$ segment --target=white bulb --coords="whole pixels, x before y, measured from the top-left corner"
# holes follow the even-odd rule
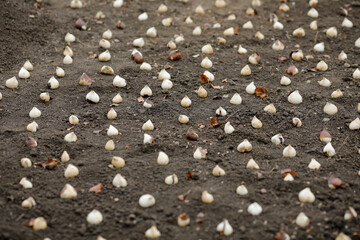
[[[144,136],[143,143],[145,144],[149,144],[154,143],[155,139],[150,135],[145,133]]]
[[[120,8],[123,4],[123,0],[115,0],[113,3],[113,7],[116,8]]]
[[[61,189],[60,197],[64,199],[69,199],[76,198],[77,196],[77,192],[73,186],[69,184],[66,184],[62,190]]]
[[[145,85],[140,92],[140,95],[143,96],[152,96],[152,92],[151,88],[147,85]]]
[[[353,23],[347,18],[344,18],[344,19],[342,23],[342,27],[348,28],[352,28],[353,27]]]
[[[176,174],[172,174],[172,175],[167,176],[164,181],[167,185],[177,184],[178,182],[178,178]]]
[[[26,199],[22,202],[21,206],[24,208],[30,208],[36,205],[35,199],[32,197],[30,197]]]
[[[25,177],[23,177],[19,183],[24,187],[22,188],[29,189],[33,187],[33,184]]]
[[[190,107],[192,102],[191,101],[189,97],[187,96],[185,96],[181,101],[181,106],[184,107]]]
[[[25,79],[30,78],[30,72],[23,67],[22,66],[18,74],[19,78]]]
[[[229,123],[231,122],[227,122],[224,127],[224,130],[226,134],[230,134],[234,132],[235,130],[235,128]]]
[[[119,92],[118,94],[113,97],[112,101],[113,103],[117,103],[117,104],[122,102],[123,100]]]
[[[278,40],[276,40],[272,46],[272,49],[278,51],[284,50],[284,44]]]
[[[106,62],[111,60],[111,55],[109,51],[110,50],[107,50],[103,52],[98,56],[98,60],[102,62]]]
[[[305,227],[309,225],[310,223],[310,221],[308,217],[302,212],[300,213],[299,214],[296,219],[296,224],[299,226],[304,228]]]
[[[247,53],[247,49],[243,48],[240,44],[238,50],[238,51],[239,52],[237,53],[242,55]]]
[[[168,164],[169,162],[169,158],[167,154],[165,152],[161,151],[160,151],[158,155],[157,162],[158,164],[163,166]]]
[[[251,21],[246,22],[245,24],[243,24],[242,28],[247,29],[253,29],[253,25]]]
[[[47,86],[51,89],[57,89],[59,86],[59,82],[55,77],[51,77],[47,83]]]
[[[335,155],[336,153],[336,152],[331,143],[330,141],[329,143],[327,143],[323,149],[324,154],[328,156],[329,157],[331,157]]]
[[[356,130],[360,129],[360,119],[358,118],[356,118],[356,119],[352,121],[349,125],[349,129],[352,130]]]
[[[248,86],[247,84],[246,91],[248,94],[254,94],[255,92],[256,87],[254,83],[255,82],[251,82]]]
[[[233,27],[229,27],[231,28],[226,28],[228,29],[224,30],[223,35],[227,36],[231,36],[235,35],[235,29]]]
[[[296,29],[293,31],[293,36],[296,37],[304,37],[305,35],[305,30],[301,27]]]
[[[187,124],[189,121],[189,117],[185,115],[180,115],[179,114],[178,121],[183,124]]]
[[[212,171],[213,176],[220,177],[220,176],[224,176],[226,174],[224,169],[223,169],[217,165],[216,165]]]
[[[313,18],[317,18],[319,15],[318,11],[314,8],[311,8],[308,12],[307,14],[308,16]]]
[[[99,42],[99,46],[105,49],[109,49],[111,46],[111,45],[110,41],[109,41],[105,39],[101,39]]]
[[[162,4],[158,7],[158,10],[157,11],[161,13],[164,13],[168,11],[168,7],[166,5]]]
[[[65,41],[69,43],[74,42],[76,39],[74,35],[70,33],[67,33],[65,36]]]
[[[33,66],[31,62],[28,60],[24,63],[23,67],[27,70],[30,71],[32,71],[33,70]]]
[[[138,20],[140,21],[144,21],[148,19],[148,14],[145,12],[143,13],[138,16]]]
[[[83,5],[81,0],[72,0],[70,4],[70,7],[73,8],[82,8]]]
[[[324,42],[323,42],[316,44],[313,49],[317,52],[324,52],[325,48],[325,46]]]
[[[138,38],[134,40],[132,44],[133,44],[134,47],[140,47],[140,48],[144,46],[145,44],[145,42],[143,38]]]
[[[318,28],[317,20],[315,20],[311,22],[310,25],[310,29],[315,31],[319,29]]]
[[[255,203],[250,204],[247,209],[247,210],[251,215],[256,216],[261,214],[262,212],[262,208],[257,202],[253,202]]]
[[[246,139],[244,140],[242,140],[244,141],[240,143],[237,147],[237,151],[242,152],[240,153],[250,152],[252,149],[252,144]]]
[[[148,194],[146,194],[142,195],[139,199],[139,205],[144,208],[147,208],[152,206],[155,205],[155,199],[152,195]]]
[[[149,120],[143,124],[142,129],[145,131],[150,131],[154,130],[154,126],[152,122],[150,121],[152,120]]]
[[[283,134],[278,134],[274,135],[271,139],[271,142],[276,145],[279,145],[284,143],[284,139],[282,135]]]
[[[284,148],[283,153],[283,157],[295,157],[296,155],[296,150],[290,145],[288,145],[288,146]]]
[[[60,67],[56,67],[56,75],[59,77],[64,77],[65,75],[65,71]]]
[[[39,128],[38,124],[34,121],[33,122],[27,125],[27,128],[26,126],[27,131],[32,132],[37,132],[38,128]]]
[[[208,69],[212,67],[212,65],[213,65],[211,60],[207,57],[205,57],[201,62],[201,67],[206,68],[204,69]]]
[[[220,223],[218,224],[216,230],[221,234],[226,235],[224,236],[229,236],[233,233],[233,229],[231,225],[230,224],[227,219],[225,219]]]
[[[286,86],[291,84],[291,82],[290,78],[286,77],[287,76],[282,76],[281,81],[280,79],[280,84]]]
[[[195,28],[192,33],[192,35],[196,36],[200,36],[202,32],[201,28],[202,27],[199,26],[195,27]]]
[[[201,50],[203,54],[213,54],[213,49],[211,45],[212,44],[207,44],[203,46]]]
[[[265,38],[263,34],[259,31],[257,33],[256,31],[255,38],[259,40],[263,40]]]
[[[147,71],[151,71],[152,69],[151,65],[149,63],[143,62],[140,66],[140,70]]]
[[[30,118],[37,118],[41,116],[41,112],[38,108],[34,107],[33,107],[29,113]]]
[[[162,89],[167,90],[171,89],[173,86],[173,85],[172,81],[171,81],[167,79],[166,79],[162,81],[161,85]]]
[[[116,136],[120,133],[118,131],[114,126],[110,125],[108,129],[107,134],[109,136]]]
[[[7,80],[6,81],[5,86],[8,88],[13,89],[18,87],[18,81],[15,76]]]
[[[162,25],[168,27],[172,25],[172,23],[173,19],[170,17],[168,18],[166,18],[162,20]]]
[[[276,21],[273,25],[273,28],[276,30],[281,30],[285,27],[284,26],[281,22]]]
[[[263,125],[261,121],[255,116],[254,116],[251,122],[252,127],[256,129],[258,129],[262,128]]]
[[[160,80],[171,79],[171,75],[164,69],[163,69],[159,72],[158,79]]]
[[[319,71],[324,71],[328,70],[328,65],[323,61],[321,61],[317,64],[316,69]]]
[[[247,76],[251,75],[251,67],[250,69],[249,65],[244,66],[241,70],[240,73],[242,76]]]
[[[86,96],[86,100],[93,103],[98,103],[100,101],[100,97],[99,96],[95,91],[91,90]]]
[[[319,169],[321,165],[319,162],[314,159],[311,159],[310,163],[308,164],[308,168],[313,169]]]
[[[334,104],[327,102],[323,109],[324,113],[331,115],[333,115],[337,113],[338,111],[338,109]]]
[[[121,88],[126,86],[127,85],[126,80],[118,75],[116,75],[113,80],[113,86]]]
[[[326,33],[327,37],[331,37],[329,38],[333,37],[337,37],[338,32],[337,31],[336,27],[330,27],[330,28],[326,30]]]
[[[213,74],[207,70],[205,70],[203,74],[209,82],[210,82],[214,81],[215,78]]]
[[[192,18],[189,16],[185,19],[185,23],[190,24],[194,23],[193,22]]]
[[[353,78],[356,79],[360,79],[360,71],[358,67],[353,73]]]
[[[360,48],[360,36],[355,42],[355,47]]]
[[[221,116],[226,116],[227,114],[226,110],[224,108],[220,107],[216,110],[216,115]]]
[[[338,60],[340,61],[343,61],[347,59],[347,54],[343,51],[342,50],[338,56]]]
[[[109,151],[113,151],[115,148],[115,144],[113,140],[108,140],[106,144],[105,145],[105,150]]]
[[[302,103],[303,100],[301,95],[300,94],[298,90],[296,90],[292,92],[288,97],[288,101],[293,104],[298,104]]]
[[[161,235],[160,231],[159,231],[155,225],[152,226],[152,227],[148,229],[145,233],[145,237],[148,238],[152,239],[159,238]]]
[[[108,40],[112,38],[112,33],[110,29],[107,30],[102,34],[102,38]]]
[[[19,161],[21,162],[21,166],[24,168],[27,168],[32,166],[32,161],[28,158],[23,158]]]
[[[79,169],[75,166],[71,164],[69,164],[65,170],[64,175],[67,178],[73,178],[77,176],[78,176],[79,172]]]
[[[113,156],[111,163],[115,168],[121,168],[125,166],[125,160],[122,158],[117,156]]]
[[[246,167],[248,169],[258,169],[256,170],[260,169],[258,164],[256,163],[254,159],[250,159],[247,164]]]
[[[301,202],[307,203],[311,203],[315,201],[315,197],[313,193],[311,191],[309,187],[308,187],[304,189],[299,192],[298,197]]]
[[[68,162],[70,159],[70,157],[67,151],[64,151],[61,156],[61,162]]]
[[[323,78],[323,79],[319,81],[318,82],[319,85],[325,87],[330,87],[331,85],[331,81],[324,77]]]
[[[288,182],[294,181],[294,177],[289,173],[287,173],[284,178],[284,181],[290,181]]]
[[[66,134],[64,138],[65,141],[68,142],[75,142],[77,141],[77,137],[74,132],[69,132],[71,133]]]
[[[241,185],[237,187],[236,192],[237,194],[243,196],[248,194],[248,191],[245,185]]]
[[[120,174],[116,174],[116,176],[114,178],[112,182],[113,186],[117,187],[115,188],[126,187],[128,185],[127,180]]]
[[[274,105],[272,103],[264,107],[264,111],[265,111],[272,114],[276,113],[276,109]]]
[[[242,98],[239,93],[235,93],[230,100],[230,103],[236,105],[238,105],[242,103]]]
[[[201,197],[202,202],[208,204],[209,204],[213,202],[214,202],[214,198],[212,194],[211,194],[207,191],[203,191]]]
[[[103,220],[103,216],[102,216],[101,212],[95,209],[91,211],[87,216],[87,218],[86,218],[88,223],[94,225],[100,224]]]
[[[153,27],[149,28],[146,32],[146,36],[154,38],[157,37],[157,31],[155,27]]]

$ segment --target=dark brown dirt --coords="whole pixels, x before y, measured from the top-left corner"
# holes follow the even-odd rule
[[[290,1],[291,11],[287,14],[277,13],[286,30],[276,32],[267,21],[269,14],[275,12],[280,2],[265,0],[257,16],[251,17],[244,14],[251,1],[226,0],[232,5],[222,9],[216,9],[212,1],[194,0],[187,4],[168,0],[169,13],[159,14],[155,11],[163,1],[127,1],[121,9],[114,9],[110,0],[88,0],[84,9],[70,10],[69,1],[44,0],[40,5],[44,10],[35,9],[33,1],[7,0],[0,3],[0,73],[2,98],[0,105],[0,239],[95,239],[100,235],[107,239],[144,239],[144,233],[153,223],[157,225],[164,239],[224,239],[216,231],[217,224],[224,218],[228,219],[235,231],[228,239],[273,239],[278,230],[284,230],[294,239],[335,239],[339,232],[343,232],[355,239],[359,239],[360,225],[358,219],[348,222],[342,217],[350,205],[360,212],[360,179],[356,173],[360,169],[359,154],[359,131],[349,131],[348,124],[360,115],[355,108],[360,100],[360,83],[352,78],[352,73],[358,66],[359,49],[355,49],[354,42],[359,36],[360,8],[353,6],[348,16],[356,26],[351,29],[342,29],[341,24],[343,18],[337,14],[338,8],[353,1],[321,1],[317,8],[320,14],[318,32],[309,29],[310,18],[306,16],[308,9],[307,1]],[[105,76],[98,73],[102,63],[89,57],[104,51],[97,46],[102,34],[108,28],[112,30],[111,50],[112,59],[108,64],[129,84],[122,90],[112,86],[113,76]],[[169,60],[166,44],[176,34],[184,34],[185,42],[177,45],[184,58],[170,64],[174,67],[168,70],[175,87],[167,92],[161,89],[157,74]],[[20,167],[20,159],[27,156],[34,162],[45,162],[47,158],[59,158],[64,150],[69,151],[71,162],[81,170],[79,176],[68,180],[64,176],[65,163],[61,163],[53,171],[38,167],[24,168]],[[288,56],[297,43],[306,55],[313,55],[313,59],[295,63],[301,73],[291,77],[291,86],[280,86],[279,81],[291,61],[280,63],[276,61],[279,56]],[[210,57],[214,64],[210,71],[215,74],[214,85],[223,86],[222,90],[200,83],[199,76],[205,70],[200,67],[202,45],[211,43],[215,51]],[[140,50],[154,69],[150,72],[141,71],[130,58],[131,41],[142,36],[147,44]],[[16,75],[27,58],[35,65],[29,80],[21,80],[17,90],[5,89],[5,80]],[[64,37],[67,32],[72,32],[79,40],[70,46],[74,51],[74,64],[62,65]],[[325,144],[319,140],[319,133],[325,126],[330,131],[337,154],[331,158],[324,157],[322,150]],[[282,147],[272,145],[270,137],[281,132],[285,139],[285,145],[291,144],[297,151],[296,158],[282,158]],[[155,107],[147,110],[137,100],[140,91],[147,83],[153,91]],[[120,130],[115,151],[106,153],[104,146],[107,140],[106,130],[111,124]],[[247,94],[244,88],[252,81],[269,89],[268,97],[263,99]],[[67,144],[63,138],[69,131],[68,116],[76,114],[81,122],[72,129],[78,137],[77,143]],[[143,145],[142,124],[149,119],[155,124],[155,130],[151,134],[157,140],[151,145]],[[257,51],[263,60],[260,65],[251,65],[252,76],[242,77],[239,70],[248,63],[248,56]],[[56,66],[64,67],[67,76],[59,79],[60,89],[48,90],[45,83],[54,75]],[[35,121],[40,125],[37,133],[26,132],[26,126],[32,121],[27,114],[36,105],[42,112],[42,116]],[[106,118],[112,99],[119,91],[125,101],[116,107],[118,118],[112,121]],[[48,228],[37,232],[25,225],[30,219],[41,215],[47,220]],[[228,37],[225,45],[217,46],[216,39],[227,27],[239,27],[238,36]],[[87,214],[95,208],[102,212],[105,220],[100,225],[90,226],[86,221]],[[78,197],[74,200],[60,199],[60,191],[67,182],[78,190]],[[299,203],[298,192],[309,186],[316,197],[314,204]],[[150,192],[156,199],[156,205],[146,210],[138,205],[139,196]],[[229,114],[218,119],[223,125],[219,128],[209,127],[209,120],[221,105]],[[299,212],[306,212],[312,223],[305,229],[298,228],[294,221]],[[295,89],[299,90],[305,100],[301,105],[292,105],[287,100],[288,94]],[[332,175],[340,177],[346,185],[334,191],[327,186],[327,178]],[[119,172],[128,180],[127,188],[117,189],[112,186],[112,178]],[[181,229],[176,223],[177,214],[187,212],[192,220],[190,226]],[[253,152],[242,154],[236,151],[236,146],[246,138],[253,144]],[[206,160],[193,160],[194,146],[205,147],[209,151]],[[79,86],[76,80],[84,71],[96,82],[90,87]],[[247,213],[247,206],[255,201],[263,207],[263,214],[255,217]],[[121,169],[108,168],[113,155],[125,158],[126,166]],[[328,116],[321,110],[327,101],[334,103],[340,111],[334,116]],[[94,89],[101,97],[99,104],[90,104],[85,101],[85,94]],[[297,173],[294,182],[284,182],[280,170],[290,168]],[[166,167],[157,165],[156,160],[159,150],[169,154],[170,162]],[[84,31],[75,30],[74,23],[79,16],[89,23],[90,30]],[[340,33],[336,39],[329,40],[322,30],[335,25]],[[187,140],[184,135],[189,127],[193,127],[201,137],[197,142]],[[215,196],[215,202],[208,205],[202,203],[200,196],[205,189]],[[325,60],[330,69],[324,73],[309,71],[321,60]],[[37,205],[30,209],[22,209],[21,202],[30,196],[35,198]],[[226,171],[226,176],[218,178],[211,175],[211,171],[217,163]],[[180,178],[177,185],[164,185],[164,177],[174,173]],[[287,46],[283,52],[274,52],[270,47],[277,38]],[[239,92],[243,99],[242,105],[230,105],[229,100],[234,92]],[[30,149],[24,145],[28,135],[37,138],[38,148]],[[237,130],[232,134],[226,136],[222,128],[228,119]],[[250,193],[243,197],[236,195],[235,190],[243,181]],[[145,37],[146,30],[153,25],[157,28],[159,37],[152,39]],[[306,31],[305,38],[293,38],[291,32],[302,25]],[[253,157],[261,167],[258,171],[246,169],[246,162]],[[312,157],[321,163],[321,169],[312,172],[307,167]],[[27,177],[35,186],[31,189],[23,189],[19,183],[21,177]],[[194,92],[202,84],[208,92],[208,97],[201,100]],[[338,61],[337,56],[343,49],[348,55],[348,68]],[[265,125],[260,129],[253,129],[250,123],[255,114]],[[105,186],[100,194],[89,193],[87,189],[101,182]],[[192,99],[192,107],[184,109],[179,102],[186,94]],[[161,19],[170,16],[175,19],[175,25],[168,28],[161,25]],[[326,46],[325,53],[317,53],[312,50],[315,43],[323,41]],[[263,107],[272,102],[277,107],[277,113],[273,115],[264,112]],[[48,103],[41,103],[39,93],[49,90],[52,100]],[[320,87],[317,82],[325,76],[333,82],[330,88]],[[182,126],[177,120],[179,113],[190,116],[190,123]],[[107,15],[102,24],[95,22],[94,17],[99,9]],[[330,93],[339,88],[345,93],[343,97],[331,100]],[[199,3],[207,10],[205,15],[195,15],[194,10]],[[303,127],[295,128],[291,125],[292,117],[300,117]],[[136,17],[144,11],[149,13],[149,21],[139,22]],[[198,25],[203,27],[203,35],[191,36],[192,29]],[[254,23],[254,30],[245,30],[240,27],[249,19]],[[249,50],[247,55],[238,55],[236,48],[240,44]],[[119,19],[125,22],[127,28],[121,31],[114,26]],[[260,31],[266,36],[264,41],[254,40],[255,31]],[[196,223],[197,213],[205,213],[204,223]],[[182,20],[190,15],[195,22],[188,26]],[[216,22],[222,23],[221,29],[206,28]],[[188,192],[187,201],[179,201],[177,196]],[[233,22],[226,19],[231,12],[238,16]],[[187,180],[186,174],[190,170],[196,178]],[[136,216],[135,222],[130,219],[131,213]],[[103,130],[95,135],[94,130]]]

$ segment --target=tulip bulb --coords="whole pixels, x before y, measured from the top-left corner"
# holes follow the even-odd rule
[[[164,13],[168,11],[168,7],[166,5],[162,4],[158,7],[158,10],[156,10],[160,13]]]
[[[23,158],[19,161],[21,162],[21,166],[24,168],[27,168],[32,166],[32,163],[30,159],[28,158]]]
[[[250,55],[248,59],[248,60],[250,63],[255,65],[259,63],[261,59],[260,55],[257,53],[253,53],[255,54]]]
[[[38,218],[35,218],[33,222],[33,226],[32,226],[34,231],[43,230],[47,228],[47,223],[45,219],[46,218],[40,217],[36,217]]]
[[[248,194],[248,191],[245,185],[241,185],[237,187],[236,192],[237,194],[243,196]]]
[[[246,65],[246,66],[242,68],[240,74],[243,76],[247,76],[251,75],[251,70],[249,66],[250,65]]]
[[[345,17],[342,23],[342,27],[348,28],[352,28],[353,27],[353,23],[347,18]]]
[[[331,38],[336,37],[337,37],[338,32],[337,31],[336,27],[332,27],[328,29],[327,28],[326,33],[327,37]]]
[[[340,51],[342,52],[338,55],[338,60],[341,61],[345,61],[347,59],[347,55],[344,51]]]
[[[251,215],[256,216],[261,214],[262,212],[262,208],[257,202],[253,202],[255,203],[250,204],[247,209],[247,210]]]
[[[308,12],[307,14],[308,16],[313,18],[317,18],[319,15],[318,11],[314,8],[311,8]]]
[[[64,173],[64,176],[67,178],[73,178],[77,176],[78,176],[79,172],[79,169],[75,166],[71,164],[69,164],[66,169]]]
[[[68,162],[70,159],[70,157],[67,151],[64,151],[61,156],[61,162]]]
[[[146,36],[154,38],[157,37],[157,31],[155,27],[153,27],[149,28],[146,32]]]
[[[304,189],[299,192],[298,197],[301,202],[307,203],[311,203],[315,201],[315,197],[313,193],[311,191],[309,187],[308,187]]]
[[[291,84],[291,82],[290,78],[286,77],[287,76],[282,76],[280,82],[281,85],[286,86]]]
[[[76,8],[82,8],[83,5],[81,0],[72,0],[70,4],[70,7],[75,9]]]
[[[284,181],[290,181],[290,182],[294,180],[294,178],[290,173],[286,173],[284,179]]]
[[[332,98],[338,98],[343,96],[343,94],[341,90],[340,89],[336,89],[338,90],[333,91],[331,95]]]
[[[33,107],[31,111],[29,113],[30,118],[37,118],[41,116],[41,112],[38,108],[34,107]]]
[[[251,82],[248,86],[247,84],[246,91],[248,94],[254,94],[255,92],[256,87],[254,83],[255,82]]]
[[[167,176],[164,181],[165,181],[165,184],[170,185],[179,183],[178,182],[178,178],[176,174],[172,174],[172,175]]]
[[[184,227],[190,224],[190,217],[185,213],[181,213],[183,214],[179,214],[177,218],[177,222],[179,226]]]
[[[223,35],[226,36],[232,36],[236,34],[237,34],[237,29],[234,29],[233,27],[229,27],[231,28],[226,28],[228,29],[224,30]]]
[[[116,8],[120,8],[123,4],[123,0],[115,0],[113,3],[113,7]]]
[[[360,48],[360,38],[358,38],[355,42],[355,47]]]
[[[301,27],[296,29],[293,31],[293,36],[296,37],[304,37],[305,35],[305,30]]]
[[[30,74],[28,70],[27,70],[23,67],[22,67],[19,72],[18,74],[19,78],[25,79],[30,78]]]
[[[143,62],[140,66],[140,70],[147,71],[151,71],[152,69],[151,65],[149,63]]]
[[[331,85],[331,81],[324,77],[323,78],[323,79],[319,81],[318,82],[319,85],[325,87],[330,87]]]
[[[192,35],[196,36],[200,36],[202,32],[201,28],[202,27],[199,26],[195,27],[195,28],[192,33]]]
[[[111,137],[112,136],[116,136],[120,133],[118,131],[114,126],[110,125],[107,132],[107,135]]]
[[[119,92],[118,94],[113,97],[112,102],[117,104],[122,102],[123,100]]]
[[[335,150],[332,145],[330,141],[329,143],[327,143],[323,149],[324,154],[328,156],[329,157],[331,157],[335,155],[336,154]]]
[[[67,55],[63,58],[63,64],[68,65],[73,63],[73,60],[71,56]]]
[[[169,162],[169,158],[167,154],[165,152],[161,151],[160,151],[158,155],[157,162],[160,165],[164,166],[168,164]]]
[[[215,78],[213,74],[210,72],[206,70],[205,70],[202,76],[201,74],[201,77],[204,77],[207,81],[211,82],[214,81]]]
[[[253,25],[251,21],[246,22],[245,24],[243,24],[242,28],[247,29],[253,29]]]
[[[334,104],[327,102],[323,109],[324,113],[325,113],[329,115],[333,115],[337,113],[338,111],[338,109]]]
[[[276,21],[275,23],[274,21],[273,28],[276,30],[283,30],[284,26],[281,22]]]
[[[106,62],[111,60],[111,55],[109,51],[107,50],[103,52],[98,56],[98,60],[102,62]]]
[[[211,194],[207,191],[203,191],[201,197],[202,202],[208,204],[209,204],[213,202],[214,202],[214,198],[212,194]]]
[[[145,12],[141,13],[138,17],[139,22],[140,21],[144,21],[148,19],[148,14]]]
[[[33,70],[33,66],[31,62],[28,60],[24,63],[23,67],[28,71],[32,71]]]
[[[189,97],[187,96],[185,96],[181,101],[181,106],[184,107],[190,107],[191,105],[191,101]]]
[[[99,41],[99,45],[101,48],[108,49],[112,46],[111,45],[110,41],[109,41],[105,39],[102,39]]]
[[[308,168],[311,169],[319,169],[321,165],[319,162],[314,159],[311,159],[310,163],[308,164]]]
[[[24,208],[30,208],[36,205],[36,203],[33,197],[30,197],[26,199],[22,202],[21,206]]]
[[[323,142],[327,143],[331,142],[332,139],[330,133],[326,130],[328,129],[323,129],[323,130],[320,134],[320,140]]]
[[[143,38],[139,38],[135,39],[132,43],[134,47],[139,47],[140,48],[144,46],[145,44],[145,42]]]
[[[162,20],[162,25],[168,27],[172,25],[172,23],[173,19],[170,17],[168,18],[166,18]]]
[[[300,50],[295,51],[291,53],[291,58],[296,61],[300,61],[304,58],[303,51],[299,49]]]
[[[183,124],[187,124],[189,121],[189,117],[188,117],[185,115],[179,115],[178,120],[179,122]]]
[[[356,130],[360,129],[360,119],[358,118],[356,118],[356,119],[352,121],[349,125],[349,129],[352,130]]]
[[[117,174],[114,178],[112,182],[113,186],[117,187],[115,188],[126,187],[128,184],[126,180],[121,174]]]
[[[216,115],[221,116],[226,116],[227,114],[226,110],[224,108],[220,107],[216,110]]]
[[[115,110],[112,108],[111,108],[107,114],[107,118],[110,120],[116,119],[117,118],[117,114]]]
[[[263,34],[262,33],[258,31],[257,33],[256,31],[255,38],[259,40],[263,40],[265,38]]]
[[[171,75],[164,69],[163,69],[159,72],[158,79],[160,80],[171,79]]]
[[[77,192],[73,186],[69,184],[66,184],[62,190],[61,189],[60,197],[64,199],[69,199],[76,198],[77,196]]]
[[[206,69],[210,69],[212,66],[213,65],[211,60],[207,57],[205,57],[201,62],[201,67],[202,67]]]
[[[266,106],[265,106],[263,110],[266,112],[273,114],[276,113],[276,109],[274,105],[272,103],[270,104]]]
[[[144,136],[143,143],[146,144],[150,144],[154,143],[155,139],[150,135],[145,133]]]
[[[276,40],[272,46],[272,49],[278,51],[284,50],[284,44],[278,40]]]
[[[229,236],[233,233],[233,229],[231,225],[229,223],[227,219],[225,219],[220,223],[218,224],[216,229],[218,233],[219,232],[222,235]]]
[[[288,146],[284,148],[283,153],[283,157],[295,157],[296,155],[296,150],[290,145],[288,145]]]
[[[299,118],[295,117],[292,119],[292,125],[295,127],[301,127],[302,126],[302,122]]]
[[[211,45],[212,44],[207,44],[203,46],[201,50],[203,54],[213,54],[213,49]]]
[[[358,67],[353,73],[353,78],[356,79],[360,79],[360,71]]]
[[[95,209],[93,210],[88,214],[86,219],[89,224],[94,225],[100,224],[103,220],[103,216],[102,216],[101,212]]]
[[[288,101],[293,104],[298,104],[302,103],[302,99],[303,100],[301,95],[300,94],[298,90],[296,90],[292,92],[288,97]]]
[[[6,79],[5,86],[8,88],[13,89],[18,87],[18,81],[15,76],[11,78],[7,80]]]
[[[65,36],[65,41],[69,43],[74,42],[76,39],[74,35],[70,33],[67,33]]]
[[[113,140],[108,140],[106,144],[105,145],[105,150],[109,151],[113,151],[115,148],[115,144]]]
[[[334,240],[351,240],[351,238],[347,235],[342,232],[336,237],[336,239]]]
[[[246,167],[248,169],[260,169],[258,164],[256,163],[254,159],[250,159],[247,164]]]
[[[344,220],[349,221],[350,221],[354,218],[357,218],[358,214],[357,213],[353,207],[349,207],[348,210],[347,209],[344,215]]]
[[[223,169],[217,165],[216,165],[212,171],[212,174],[217,177],[224,176],[226,174],[224,169]]]
[[[160,231],[159,231],[155,225],[152,226],[152,227],[148,229],[145,233],[145,237],[148,238],[152,239],[159,238],[161,235]]]
[[[242,103],[242,98],[239,93],[235,93],[230,100],[230,103],[236,105],[238,105]]]
[[[238,145],[237,150],[238,151],[242,153],[249,152],[252,150],[252,144],[246,139]]]
[[[198,96],[201,98],[206,98],[207,97],[207,93],[206,89],[201,86],[200,86],[198,90],[197,91]]]
[[[282,135],[283,134],[278,134],[274,135],[271,139],[271,142],[276,145],[279,145],[284,143],[284,139]]]
[[[152,120],[149,120],[143,124],[142,129],[145,131],[150,131],[154,130],[154,126],[152,122],[150,121]]]
[[[23,177],[20,182],[20,186],[21,184],[22,186],[24,187],[22,188],[29,189],[33,187],[33,184],[25,177]]]
[[[323,42],[316,44],[314,47],[314,51],[319,52],[324,52],[325,48],[325,46],[324,42]]]
[[[263,125],[261,121],[255,116],[254,116],[251,122],[252,127],[256,129],[258,129],[262,128]]]
[[[100,99],[99,95],[94,91],[92,89],[86,96],[86,100],[92,103],[98,103]]]
[[[102,66],[100,70],[101,73],[105,75],[112,75],[114,74],[114,70],[109,66]]]
[[[328,70],[328,65],[323,61],[321,61],[317,64],[316,69],[320,71],[324,71]]]
[[[110,29],[106,30],[102,35],[102,38],[106,40],[108,40],[112,38],[112,33]]]
[[[125,166],[125,160],[122,158],[117,156],[113,156],[111,163],[115,168],[121,168]]]
[[[153,102],[149,99],[151,98],[148,98],[144,101],[143,106],[146,108],[150,108],[154,106]]]
[[[237,53],[242,55],[247,53],[247,49],[243,48],[240,44],[238,50],[238,51],[239,52]]]
[[[37,132],[38,128],[38,124],[34,121],[32,123],[28,124],[26,128],[28,130],[26,131],[33,132]]]
[[[142,195],[139,199],[139,205],[144,208],[147,208],[152,206],[155,205],[155,199],[152,195],[148,194],[146,194]]]
[[[234,132],[235,130],[235,128],[229,123],[231,122],[227,122],[224,127],[224,130],[226,134],[230,134]]]
[[[311,22],[310,25],[310,29],[315,31],[319,29],[318,28],[317,20],[315,20]]]
[[[295,221],[297,225],[303,228],[307,227],[310,223],[310,221],[308,217],[302,212],[300,212],[296,219],[296,221]]]

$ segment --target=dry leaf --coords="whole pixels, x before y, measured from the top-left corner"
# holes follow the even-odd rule
[[[137,97],[137,101],[141,103],[145,102],[144,101],[143,97],[141,95],[138,99]]]
[[[211,83],[210,82],[210,86],[215,89],[222,89],[225,87],[223,86],[218,86],[214,85]]]
[[[262,98],[266,98],[267,96],[267,89],[266,87],[262,88],[261,87],[257,87],[255,90],[256,97],[257,96],[258,96]]]
[[[59,163],[58,160],[50,158],[49,157],[45,163],[34,163],[34,165],[43,167],[44,168],[51,170],[55,168],[58,163]]]
[[[190,179],[193,178],[193,174],[190,170],[188,173],[187,171],[186,178],[186,179]]]
[[[208,77],[204,74],[201,74],[200,77],[200,81],[203,83],[208,83],[209,81]]]
[[[218,128],[221,124],[220,122],[219,124],[217,117],[216,118],[215,116],[211,118],[210,121],[210,125],[216,128],[217,126]]]
[[[288,60],[288,58],[281,56],[277,58],[277,61],[281,63]]]
[[[103,188],[103,185],[100,183],[94,186],[89,189],[89,192],[93,192],[97,194],[98,193],[100,193]]]
[[[170,52],[169,55],[169,59],[173,61],[180,60],[182,57],[181,52],[178,50],[174,50]]]

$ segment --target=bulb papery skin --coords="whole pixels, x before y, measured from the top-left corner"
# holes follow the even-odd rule
[[[302,103],[303,100],[301,95],[300,94],[298,90],[296,90],[292,92],[288,97],[288,101],[293,104],[298,104]]]
[[[294,157],[296,156],[296,150],[290,145],[288,145],[288,146],[284,148],[283,153],[283,157],[291,157],[289,158]]]
[[[299,192],[298,197],[301,202],[307,203],[311,203],[315,201],[315,196],[311,191],[309,187],[308,187],[304,189]]]
[[[225,219],[220,223],[218,224],[216,229],[218,233],[219,232],[222,235],[229,236],[233,233],[233,229],[231,225],[230,224],[227,219]]]
[[[255,203],[250,204],[247,209],[247,210],[251,215],[256,216],[261,214],[262,212],[262,208],[257,202],[253,202]]]
[[[147,208],[152,206],[155,205],[155,199],[152,195],[148,194],[146,194],[142,195],[139,199],[139,205],[144,208]]]
[[[309,162],[308,168],[313,169],[319,169],[321,166],[321,164],[317,161],[315,159],[311,159],[310,164]]]
[[[308,217],[302,212],[300,212],[295,221],[297,225],[303,228],[304,228],[310,224],[310,221]]]
[[[86,219],[89,224],[94,225],[100,224],[103,220],[103,216],[102,216],[101,212],[95,209],[93,210],[88,214]]]

